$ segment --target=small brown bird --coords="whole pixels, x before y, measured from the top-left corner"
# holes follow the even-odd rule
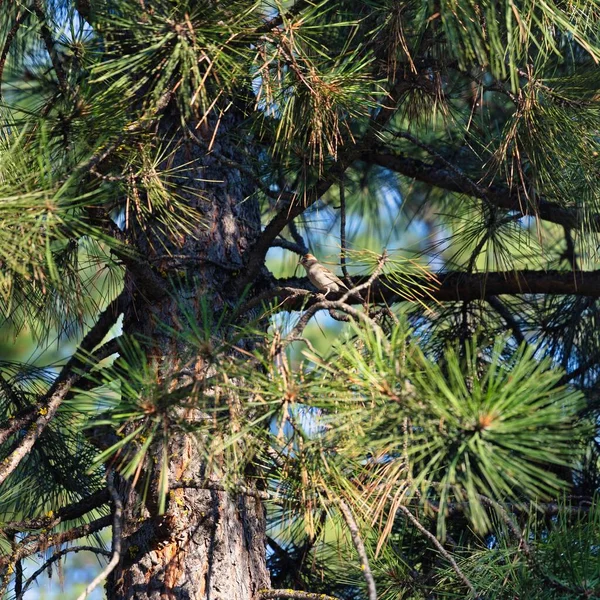
[[[325,297],[330,291],[337,292],[344,290],[348,290],[348,288],[341,279],[328,269],[319,263],[317,259],[311,254],[305,254],[299,261],[301,265],[305,268],[308,277],[311,283],[319,290],[325,292]]]

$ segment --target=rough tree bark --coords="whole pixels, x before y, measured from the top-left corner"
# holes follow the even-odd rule
[[[175,114],[162,122],[174,124],[170,131],[160,130],[160,139],[174,139],[169,168],[177,170],[177,191],[201,217],[193,235],[181,235],[179,239],[164,236],[158,227],[139,231],[136,238],[138,249],[158,273],[178,276],[177,292],[153,297],[153,291],[130,269],[125,284],[131,290],[132,304],[124,322],[125,332],[151,341],[146,347],[158,382],[175,388],[215,371],[196,349],[190,361],[191,349],[183,337],[170,333],[164,325],[185,335],[185,321],[181,307],[198,315],[202,297],[215,313],[237,301],[237,294],[229,283],[232,274],[241,267],[243,253],[255,240],[260,231],[260,213],[249,186],[238,171],[226,167],[215,156],[225,157],[243,164],[244,156],[228,135],[234,131],[239,117],[233,108],[221,117],[215,137],[215,122],[197,130],[204,136],[205,148],[199,140],[185,141]],[[143,504],[139,489],[124,481],[120,481],[120,490],[125,506],[122,557],[107,583],[108,600],[138,599],[249,600],[257,598],[259,590],[270,587],[266,565],[264,508],[256,497],[200,488],[206,471],[195,442],[186,434],[170,432],[169,463],[169,485],[166,514],[159,517],[156,505],[163,449],[154,449],[154,466],[150,468],[150,493]],[[196,410],[186,409],[188,419],[203,418]],[[176,258],[162,258],[169,249]],[[206,150],[212,139],[211,154]]]

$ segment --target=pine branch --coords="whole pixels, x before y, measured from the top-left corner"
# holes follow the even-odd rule
[[[313,2],[306,0],[297,0],[285,14],[280,14],[266,22],[256,30],[256,33],[261,34],[267,33],[281,26],[285,20],[288,20],[300,14],[305,8],[314,6]]]
[[[410,292],[413,301],[447,302],[455,302],[479,300],[501,295],[539,294],[544,295],[576,295],[600,298],[600,271],[555,271],[522,270],[509,272],[468,273],[454,271],[438,273],[429,278],[418,276],[411,276],[412,288]],[[320,302],[318,293],[307,298],[306,290],[313,289],[306,277],[302,278],[284,278],[277,280],[281,287],[276,287],[261,296],[261,301],[266,301],[268,297],[281,299],[275,311],[291,311],[309,308]],[[388,304],[407,301],[406,294],[400,295],[397,291],[397,277],[382,275],[371,287],[370,298],[371,302]],[[359,286],[366,281],[367,277],[351,277],[354,286]],[[354,297],[348,297],[346,304],[359,304],[359,300]],[[342,294],[333,292],[328,295],[335,302]],[[435,277],[440,283],[433,283]],[[336,308],[324,305],[323,308]]]
[[[347,270],[346,257],[347,251],[346,228],[346,209],[345,188],[344,179],[342,178],[339,183],[340,209],[340,264],[344,279],[347,285],[349,284],[349,275]]]
[[[29,15],[29,11],[21,13],[18,12],[16,17],[15,22],[7,34],[2,51],[0,54],[0,85],[1,86],[5,64],[13,41],[19,29]],[[2,98],[2,92],[0,87],[0,101]]]
[[[494,296],[491,296],[486,299],[489,304],[501,317],[512,331],[515,340],[520,344],[527,342],[515,318],[508,308],[503,304],[501,300]]]
[[[270,245],[273,247],[280,247],[295,253],[301,256],[307,253],[307,251],[305,247],[300,246],[296,243],[290,241],[283,238],[278,238]]]
[[[41,0],[34,0],[33,5],[33,10],[37,17],[40,23],[41,34],[52,63],[55,72],[58,80],[61,91],[66,98],[69,91],[67,77],[62,63],[62,59],[56,49],[56,43],[53,38],[47,23],[47,18],[43,8]]]
[[[67,542],[93,534],[112,524],[112,516],[108,515],[91,522],[64,532],[58,533],[43,533],[27,536],[21,543],[17,545],[11,556],[0,557],[0,570],[9,565],[50,547],[59,546]]]
[[[303,250],[302,254],[308,254],[308,248],[304,239],[298,230],[295,221],[291,221],[288,225],[289,231],[298,247]]]
[[[0,485],[6,480],[32,448],[54,416],[69,392],[79,379],[95,364],[116,351],[114,344],[108,343],[103,346],[93,355],[94,361],[90,360],[91,353],[107,334],[124,308],[128,295],[124,291],[120,296],[113,300],[99,317],[96,323],[83,339],[76,353],[65,366],[41,401],[41,408],[35,413],[37,417],[30,425],[27,432],[8,457],[4,459],[0,467]]]
[[[371,570],[363,541],[356,521],[349,506],[341,499],[337,499],[337,503],[347,525],[355,548],[360,560],[361,565],[361,569],[367,585],[368,600],[377,600],[377,595],[375,581]]]
[[[4,534],[9,535],[18,532],[40,529],[50,530],[62,522],[79,518],[91,511],[100,507],[107,503],[109,499],[108,489],[104,488],[78,502],[61,508],[53,516],[43,516],[25,521],[4,523],[0,529]]]
[[[584,218],[582,212],[572,208],[566,208],[542,198],[537,200],[533,207],[524,192],[518,188],[512,189],[498,185],[482,186],[458,171],[438,162],[427,163],[418,159],[373,151],[366,151],[361,154],[360,159],[370,164],[375,164],[403,175],[448,191],[463,193],[473,197],[487,200],[494,206],[519,213],[525,216],[529,215],[528,207],[532,214],[544,220],[562,225],[570,229],[580,229],[584,224],[593,231],[600,231],[600,214],[594,214]]]
[[[358,151],[354,150],[341,154],[339,159],[329,170],[325,177],[303,195],[294,194],[289,202],[285,202],[278,212],[267,225],[252,248],[248,251],[244,257],[247,267],[242,276],[238,279],[237,284],[240,289],[253,282],[263,265],[267,253],[273,242],[285,227],[298,216],[318,200],[335,184],[358,155]]]

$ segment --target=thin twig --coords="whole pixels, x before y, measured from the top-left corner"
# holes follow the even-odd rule
[[[357,321],[360,321],[369,326],[377,328],[379,327],[367,314],[355,309],[348,304],[348,299],[353,297],[362,301],[360,294],[362,290],[370,288],[380,275],[387,260],[388,255],[385,249],[378,260],[378,264],[371,276],[364,282],[350,289],[341,296],[339,300],[327,301],[323,295],[319,294],[318,296],[323,298],[308,308],[301,317],[282,345],[286,346],[299,339],[310,320],[320,310],[338,310],[344,312]],[[388,343],[384,336],[384,343]]]
[[[364,289],[370,288],[380,276],[388,258],[387,250],[384,249],[382,253],[378,259],[378,263],[372,274],[368,277],[366,281],[354,287],[340,297],[340,302],[346,302],[351,296],[355,296],[358,294]]]
[[[121,554],[122,522],[123,506],[120,498],[113,484],[113,472],[107,473],[107,486],[113,501],[113,516],[112,539],[112,558],[103,570],[86,588],[78,597],[77,600],[83,600],[102,582],[106,579],[115,568],[119,562]]]
[[[531,559],[532,557],[532,551],[526,539],[524,534],[502,504],[501,504],[486,496],[482,495],[478,495],[478,497],[483,504],[494,509],[520,543],[527,557]]]
[[[75,546],[66,548],[56,553],[49,559],[27,579],[20,593],[16,593],[16,600],[22,600],[25,593],[30,586],[36,579],[42,573],[55,562],[67,554],[75,552],[88,551],[110,557],[111,553],[105,549],[92,546]]]
[[[473,585],[470,581],[464,574],[452,556],[443,546],[435,536],[422,525],[406,506],[400,504],[398,507],[421,533],[431,541],[442,555],[446,558],[458,576],[475,598],[477,597],[477,593]]]
[[[269,300],[279,297],[282,297],[284,301],[310,297],[313,295],[309,290],[287,286],[285,287],[275,287],[265,291],[250,300],[239,308],[236,312],[233,321],[238,316],[247,312]]]
[[[367,591],[369,600],[377,600],[377,595],[375,581],[370,566],[363,541],[361,537],[358,525],[350,508],[342,499],[338,498],[336,501],[347,525],[355,548],[359,557],[361,565],[361,569],[367,585]]]
[[[339,183],[340,211],[340,263],[345,283],[350,287],[351,285],[349,275],[347,270],[346,261],[347,246],[346,237],[346,211],[345,192],[344,177],[342,176]]]
[[[371,326],[373,325],[373,321],[367,315],[352,307],[344,301],[338,300],[327,301],[321,293],[317,296],[323,298],[308,308],[302,315],[293,329],[283,342],[284,347],[288,345],[292,342],[300,339],[304,330],[314,315],[321,310],[339,310],[351,316],[357,321],[361,321]]]
[[[305,8],[314,6],[314,4],[307,0],[299,0],[285,13],[281,13],[267,21],[255,30],[255,33],[267,33],[280,26],[287,20],[299,15],[301,11]]]

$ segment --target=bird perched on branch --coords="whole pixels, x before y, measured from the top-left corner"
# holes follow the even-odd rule
[[[341,279],[328,269],[319,263],[317,259],[310,253],[304,255],[299,262],[305,268],[309,281],[320,291],[324,291],[326,296],[330,292],[338,292],[342,290],[348,290],[348,288]]]

